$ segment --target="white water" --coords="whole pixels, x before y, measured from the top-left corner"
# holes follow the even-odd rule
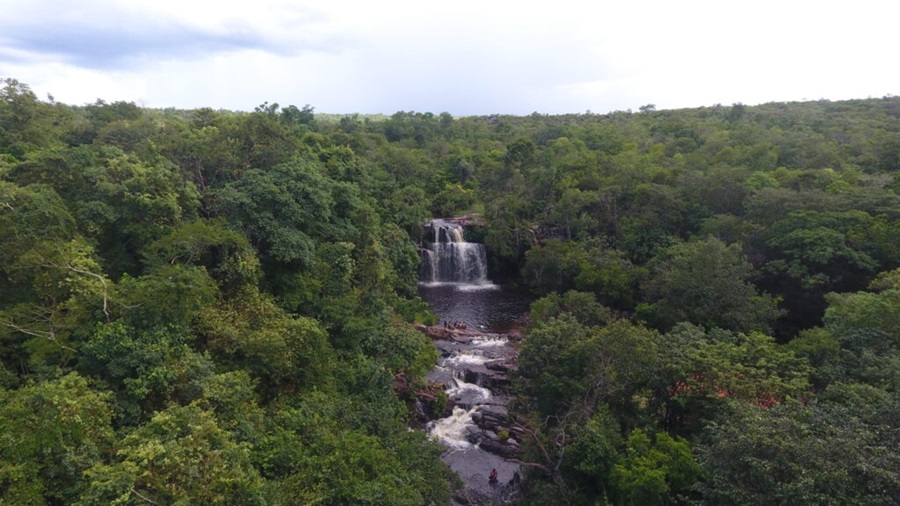
[[[462,379],[458,377],[458,373],[454,372],[454,377],[452,381],[452,386],[446,390],[446,394],[459,405],[470,406],[478,404],[483,404],[490,400],[492,396],[491,391],[475,384],[466,382]]]
[[[479,350],[466,350],[468,351],[457,352],[442,360],[443,366],[455,369],[462,365],[478,365],[483,364],[490,359],[484,355],[483,351]]]
[[[468,410],[454,406],[451,416],[431,422],[428,427],[429,433],[432,437],[440,441],[447,446],[454,449],[466,449],[475,446],[466,439],[466,435],[469,428],[474,426],[472,416],[476,408]]]
[[[490,284],[487,278],[486,250],[483,244],[465,242],[463,229],[460,225],[439,220],[433,220],[426,228],[426,234],[431,242],[425,245],[421,255],[422,263],[421,277],[422,281],[427,283],[440,282],[448,282],[479,285]]]
[[[427,288],[446,287],[450,287],[455,290],[461,292],[470,292],[486,290],[500,290],[501,286],[488,281],[477,283],[470,283],[447,281],[420,281],[419,285]],[[429,254],[433,255],[433,252],[427,250],[423,250]],[[434,268],[429,268],[429,272],[434,272]]]
[[[475,338],[470,341],[470,344],[480,348],[502,347],[508,344],[509,340],[505,337],[500,336],[496,337],[490,336],[481,336]]]
[[[429,434],[449,447],[455,449],[465,449],[475,446],[465,438],[470,428],[476,428],[471,416],[479,406],[491,399],[491,392],[487,389],[471,383],[465,382],[455,374],[451,382],[452,386],[446,390],[448,397],[458,405],[454,407],[451,416],[433,421],[428,426]],[[469,410],[461,406],[470,406]]]
[[[476,284],[458,284],[456,287],[457,290],[461,292],[470,292],[486,290],[499,290],[501,286],[488,282]]]

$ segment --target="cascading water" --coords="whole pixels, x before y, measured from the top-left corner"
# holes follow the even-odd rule
[[[452,407],[445,417],[433,420],[426,426],[430,435],[441,442],[447,448],[442,458],[461,478],[465,486],[453,505],[471,504],[488,505],[510,504],[507,500],[516,493],[515,478],[520,469],[515,460],[508,460],[504,452],[519,447],[511,428],[503,441],[499,435],[500,426],[486,420],[505,419],[508,394],[502,387],[499,391],[493,381],[503,376],[490,368],[492,364],[505,364],[513,352],[511,343],[506,337],[496,334],[458,335],[451,341],[441,340],[435,342],[443,356],[429,376],[429,382],[443,384],[446,396]],[[493,472],[497,473],[497,481],[492,483],[489,478]]]
[[[434,220],[425,226],[425,237],[427,242],[421,251],[422,265],[420,280],[427,283],[489,284],[487,273],[486,251],[484,245],[465,241],[463,227],[458,224],[441,220]]]
[[[519,465],[516,458],[521,450],[518,440],[522,435],[514,430],[505,405],[509,397],[507,372],[514,366],[515,346],[505,334],[527,308],[528,299],[488,281],[485,245],[465,241],[463,226],[448,220],[434,220],[425,226],[425,241],[420,251],[422,259],[419,292],[441,320],[441,326],[431,328],[444,333],[433,341],[442,355],[437,367],[429,374],[429,383],[443,385],[446,396],[452,407],[447,407],[443,417],[428,423],[429,434],[444,444],[447,449],[441,458],[463,479],[464,487],[453,504],[506,504],[517,493]]]

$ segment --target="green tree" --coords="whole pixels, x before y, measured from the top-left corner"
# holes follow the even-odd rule
[[[12,263],[13,280],[17,282],[22,302],[0,309],[0,335],[5,336],[13,343],[20,343],[29,356],[20,358],[35,367],[64,365],[77,354],[80,341],[86,338],[90,327],[96,322],[109,320],[111,313],[112,283],[104,274],[93,256],[93,250],[83,239],[77,238],[70,241],[41,241],[35,244]]]
[[[88,237],[96,241],[98,253],[106,260],[111,276],[115,278],[125,272],[135,275],[140,273],[140,251],[154,241],[167,234],[182,221],[195,219],[199,204],[199,196],[195,186],[184,181],[174,165],[159,157],[147,163],[112,146],[103,145],[98,148],[95,163],[83,171],[87,186],[85,194],[73,196],[74,201],[70,203],[82,229]]]
[[[57,142],[62,132],[59,127],[72,120],[67,107],[39,101],[29,86],[12,78],[0,79],[0,154],[8,154],[21,160],[39,149]]]
[[[870,249],[864,232],[875,224],[867,213],[861,211],[817,213],[797,211],[772,225],[770,239],[766,242],[771,260],[764,267],[768,275],[765,284],[786,297],[788,311],[786,324],[789,332],[818,324],[825,307],[824,294],[833,291],[850,291],[862,289],[877,269],[879,262],[869,253]]]
[[[746,261],[738,244],[726,245],[717,239],[710,237],[704,240],[685,243],[671,247],[658,258],[649,280],[644,287],[648,303],[638,307],[637,317],[664,329],[684,320],[709,328],[717,327],[744,332],[755,330],[766,331],[780,313],[776,306],[776,300],[765,294],[760,294],[749,281],[753,267]]]
[[[73,238],[76,231],[76,224],[65,203],[53,189],[44,185],[29,185],[24,187],[0,180],[0,239],[5,246],[0,251],[0,259],[4,273],[9,276],[17,256],[31,249],[34,245],[42,240],[68,240]]]
[[[817,404],[804,405],[787,403],[769,409],[735,404],[733,413],[710,427],[707,437],[697,449],[704,477],[700,490],[707,502],[718,504],[833,504],[864,505],[895,504],[900,498],[900,464],[896,450],[896,434],[885,428],[864,423],[846,408]]]
[[[579,272],[579,261],[583,250],[578,243],[571,241],[562,241],[555,239],[551,239],[544,242],[542,246],[532,248],[525,253],[525,263],[522,269],[523,276],[532,289],[539,294],[545,294],[552,291],[562,291],[574,285],[573,279]]]
[[[900,283],[897,269],[880,274],[870,285],[871,291],[829,294],[826,298],[828,304],[824,319],[824,332],[840,346],[839,359],[832,355],[826,364],[832,368],[837,367],[839,372],[832,371],[832,379],[846,375],[854,380],[896,392],[900,390],[898,371],[900,371],[900,335],[897,316],[900,309]]]
[[[267,396],[273,396],[282,391],[288,392],[307,388],[327,382],[333,353],[328,343],[326,334],[316,321],[308,318],[289,315],[275,303],[271,296],[261,292],[253,285],[242,289],[231,298],[222,300],[196,314],[195,328],[205,341],[205,347],[222,363],[234,367],[239,367],[261,381]]]
[[[0,462],[0,503],[16,505],[72,504],[89,485],[83,472],[107,458],[115,439],[111,423],[113,416],[108,393],[93,390],[87,380],[74,372],[63,377],[25,386],[17,390],[0,390]]]
[[[772,237],[767,244],[779,253],[780,259],[771,261],[767,267],[779,275],[786,275],[799,281],[805,289],[810,289],[822,285],[827,289],[852,286],[852,280],[859,280],[858,274],[872,271],[878,263],[856,243],[854,234],[873,225],[870,215],[857,211],[844,213],[821,213],[795,212],[773,225]]]
[[[226,226],[224,219],[200,220],[184,223],[173,229],[170,233],[147,246],[141,253],[148,268],[165,270],[166,266],[180,265],[202,267],[216,282],[220,290],[229,295],[245,286],[256,284],[261,276],[259,261],[255,252],[245,237]]]
[[[199,503],[215,505],[242,504],[266,504],[263,493],[264,481],[251,463],[249,447],[238,443],[218,425],[214,414],[194,404],[182,407],[174,406],[155,414],[150,421],[125,437],[116,445],[116,455],[112,462],[95,465],[85,473],[91,484],[76,504],[85,506],[107,504],[195,504]]]
[[[528,392],[535,397],[539,412],[545,417],[575,407],[590,413],[602,402],[608,403],[626,417],[634,415],[647,400],[652,383],[661,371],[662,363],[660,336],[654,331],[622,321],[617,321],[604,328],[588,327],[578,322],[572,314],[565,313],[548,321],[531,331],[521,350],[518,365],[522,376],[526,379]]]
[[[564,314],[569,314],[580,324],[584,326],[605,326],[613,320],[612,312],[606,307],[599,303],[594,295],[590,293],[574,291],[569,291],[561,296],[555,291],[531,304],[530,316],[537,329],[545,323],[550,324],[553,318],[557,318]]]
[[[260,443],[257,449],[257,457],[264,474],[273,485],[270,489],[270,496],[274,502],[300,502],[308,504],[338,505],[343,504],[421,504],[433,501],[440,503],[450,500],[450,491],[446,468],[442,470],[427,462],[433,462],[440,450],[421,436],[409,435],[380,439],[357,430],[340,429],[318,406],[316,410],[289,409],[281,411],[272,420],[277,424]],[[424,462],[416,456],[429,455],[431,460]],[[389,446],[385,444],[386,440],[393,443]]]
[[[454,184],[448,183],[442,190],[431,199],[431,205],[430,209],[433,216],[446,217],[455,216],[462,212],[466,211],[473,207],[476,197],[474,190],[464,187],[460,184]]]
[[[315,257],[316,241],[326,239],[338,239],[354,229],[348,220],[347,211],[336,209],[337,191],[353,192],[352,188],[340,188],[338,184],[326,177],[313,161],[299,159],[267,170],[254,169],[246,172],[240,180],[229,184],[215,194],[216,209],[228,218],[232,225],[242,231],[264,258],[285,263],[296,262],[305,267],[311,267]]]
[[[611,471],[611,479],[618,505],[660,505],[684,502],[691,487],[699,476],[699,466],[694,462],[690,445],[685,439],[673,438],[664,432],[656,433],[653,438],[640,429],[636,429],[628,436],[626,454]]]
[[[772,337],[759,333],[739,334],[717,331],[706,333],[699,328],[684,324],[675,328],[667,336],[670,345],[668,366],[675,369],[670,377],[673,381],[667,387],[667,418],[671,426],[686,433],[693,432],[706,421],[715,420],[720,409],[732,399],[759,406],[768,407],[787,401],[800,399],[808,395],[810,367],[805,358],[798,358],[792,350],[776,343]]]
[[[423,188],[410,185],[396,190],[386,201],[384,207],[385,221],[397,225],[415,239],[421,239],[423,234],[423,225],[431,215],[429,208],[431,204],[430,198],[426,194]]]
[[[207,356],[194,352],[187,344],[190,338],[186,330],[172,327],[133,328],[118,321],[98,326],[94,334],[83,346],[83,354],[79,366],[83,372],[103,379],[118,395],[117,404],[121,423],[133,424],[148,417],[171,402],[188,403],[201,396],[203,381],[213,374],[213,365]]]
[[[219,295],[218,287],[204,267],[179,264],[164,264],[139,277],[123,276],[116,287],[117,294],[114,308],[117,315],[136,328],[145,328],[168,326],[187,328],[198,311],[213,304]]]
[[[611,489],[610,476],[614,468],[621,457],[620,449],[623,445],[623,441],[620,424],[614,415],[606,406],[597,410],[584,424],[579,426],[566,456],[566,463],[587,477],[588,486],[596,490],[597,495],[608,498],[612,493]]]

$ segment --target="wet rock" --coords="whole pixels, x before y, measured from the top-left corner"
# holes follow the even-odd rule
[[[505,360],[496,360],[494,361],[489,361],[484,364],[486,368],[493,371],[508,372],[514,370],[514,366]]]
[[[482,366],[487,370],[481,379],[483,385],[491,389],[506,390],[509,386],[511,382],[507,373],[516,369],[506,360],[499,360],[487,362]]]
[[[433,420],[449,416],[452,412],[454,405],[446,395],[446,385],[441,382],[429,382],[427,385],[416,390],[411,410],[417,423],[422,426]]]
[[[478,444],[481,449],[504,458],[517,458],[521,455],[522,449],[518,442],[514,439],[505,435],[502,436],[495,432],[490,430],[480,430],[471,426],[466,435],[466,439],[473,444]]]
[[[510,425],[510,421],[508,411],[504,406],[494,405],[487,405],[482,407],[473,414],[473,422],[483,429],[496,431],[500,428],[506,427]]]
[[[492,390],[501,391],[505,391],[509,386],[511,382],[508,376],[504,374],[499,373],[495,373],[485,377],[483,381],[484,385]]]
[[[453,342],[444,340],[439,340],[434,343],[439,352],[442,357],[448,357],[452,355],[457,349]]]
[[[522,332],[518,331],[514,331],[506,335],[507,338],[511,341],[520,341],[524,338]]]
[[[510,371],[515,371],[516,349],[503,335],[486,333],[470,329],[447,329],[442,326],[436,327],[416,326],[431,339],[443,358],[440,367],[429,373],[428,379],[433,384],[444,383],[447,409],[455,413],[455,409],[467,410],[470,415],[468,425],[455,434],[456,441],[460,439],[477,446],[445,453],[442,458],[463,480],[466,485],[454,504],[500,505],[509,504],[508,500],[518,492],[518,483],[513,484],[513,476],[519,469],[516,462],[523,452],[519,443],[525,434],[512,428],[514,424],[505,406],[509,399]],[[429,392],[431,398],[424,402],[424,413],[434,416],[434,410],[428,410],[441,398],[436,392]],[[489,482],[488,477],[495,468],[502,478],[498,484]],[[452,413],[444,413],[439,419],[448,418]]]
[[[464,382],[471,383],[477,385],[482,386],[482,380],[484,375],[480,372],[474,370],[470,368],[464,369]]]
[[[421,324],[414,324],[413,327],[423,333],[432,340],[438,341],[442,340],[460,343],[469,343],[478,338],[485,336],[485,332],[476,328],[450,328],[442,326],[428,326]]]
[[[415,324],[414,327],[425,334],[425,335],[433,340],[455,340],[454,335],[455,331],[438,326],[427,326],[420,324]]]
[[[520,487],[519,482],[506,482],[508,483],[491,485],[488,490],[463,489],[455,494],[451,504],[454,506],[496,506],[517,504],[520,494]]]
[[[472,414],[472,420],[477,425],[477,430],[468,434],[467,439],[471,442],[478,445],[484,450],[506,458],[515,458],[521,455],[521,447],[517,440],[511,436],[512,432],[510,428],[512,424],[507,410],[504,406],[496,405],[484,405]]]
[[[479,365],[467,368],[462,371],[462,375],[465,382],[475,384],[496,392],[505,392],[511,383],[509,376],[501,372],[492,370],[484,365]]]
[[[517,458],[521,455],[522,451],[521,447],[516,440],[509,438],[505,440],[502,440],[493,435],[494,437],[487,436],[482,438],[479,444],[482,449],[500,456],[504,458]]]
[[[493,381],[492,382],[500,386],[507,386],[510,382],[509,377],[509,373],[513,373],[517,371],[517,367],[516,364],[508,359],[501,360],[486,362],[483,366],[490,371],[492,371],[490,375]]]

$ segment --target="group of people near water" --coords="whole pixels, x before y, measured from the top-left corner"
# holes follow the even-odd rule
[[[462,322],[454,321],[455,322],[444,321],[443,324],[444,329],[453,330],[465,330],[467,327],[466,323]]]

